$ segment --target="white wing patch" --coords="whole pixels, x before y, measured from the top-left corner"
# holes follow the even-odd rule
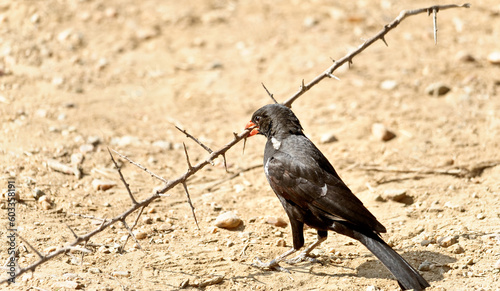
[[[319,196],[326,196],[328,190],[326,182],[325,184],[321,189],[321,195]]]
[[[272,137],[271,142],[272,140],[273,147],[275,150],[279,150],[280,146],[281,146],[281,142],[274,137]]]
[[[266,161],[266,162],[264,166],[264,170],[267,177],[269,176],[269,174],[268,170],[270,158]]]

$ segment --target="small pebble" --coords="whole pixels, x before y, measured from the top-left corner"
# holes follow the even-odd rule
[[[42,201],[44,202],[41,202],[41,208],[45,210],[49,210],[52,209],[52,204],[46,201]]]
[[[480,214],[477,214],[476,218],[479,220],[481,220],[485,219],[486,216],[482,213],[478,213]]]
[[[382,290],[380,288],[376,286],[370,285],[371,286],[367,286],[366,291],[378,291]]]
[[[440,96],[444,95],[450,91],[451,89],[450,87],[442,83],[432,83],[434,84],[430,84],[425,90],[425,91],[428,95],[435,96]]]
[[[152,146],[157,147],[164,150],[172,150],[173,148],[173,146],[172,142],[160,140],[153,142]]]
[[[109,248],[105,247],[107,246],[102,246],[100,247],[99,247],[98,251],[105,254],[109,254],[110,252]]]
[[[377,140],[384,141],[388,141],[396,137],[396,135],[391,131],[386,128],[386,126],[380,123],[374,123],[372,126],[372,134]]]
[[[143,239],[147,238],[147,233],[143,230],[137,230],[133,231],[134,234],[137,239]]]
[[[279,238],[276,242],[275,245],[278,247],[285,247],[287,246],[286,242],[283,238]]]
[[[99,268],[93,267],[94,268],[89,268],[88,271],[89,273],[96,274],[102,273],[102,272]]]
[[[116,186],[118,184],[115,182],[110,180],[106,180],[94,179],[92,182],[92,187],[94,188],[92,189],[105,191]]]
[[[324,144],[329,143],[337,142],[338,140],[336,136],[335,136],[333,132],[329,132],[331,133],[326,133],[322,135],[320,139],[320,143]]]
[[[235,214],[232,212],[226,212],[221,214],[215,219],[214,225],[220,228],[231,229],[238,227],[242,222],[241,218],[240,218]]]
[[[494,266],[495,269],[499,269],[500,271],[500,259],[498,260],[497,261]]]
[[[94,149],[94,145],[90,144],[84,144],[80,146],[79,149],[81,153],[85,153],[92,152]]]
[[[457,53],[456,58],[458,61],[465,62],[475,62],[475,58],[469,53],[462,51],[461,51]]]
[[[380,87],[381,89],[389,91],[395,89],[397,87],[398,83],[397,81],[393,80],[384,80],[380,85]]]
[[[142,222],[145,224],[151,224],[153,223],[153,219],[152,218],[147,216],[143,216],[142,218]]]
[[[458,238],[455,236],[448,236],[437,239],[437,242],[440,246],[445,248],[450,247],[450,246],[455,244],[458,243]]]
[[[428,261],[423,261],[425,262],[422,262],[418,268],[419,271],[429,271],[431,268],[432,263]]]
[[[413,203],[413,198],[407,194],[407,190],[405,189],[386,189],[383,194],[382,197],[386,200],[390,200],[401,203],[409,205]]]
[[[427,246],[433,242],[430,240],[423,240],[420,242],[421,246]]]
[[[51,253],[57,250],[57,247],[55,246],[51,246],[46,248],[45,247],[44,252],[47,254]]]
[[[288,225],[287,221],[280,217],[269,217],[266,219],[266,223],[269,224],[279,227],[286,227]]]
[[[458,245],[460,244],[456,244],[454,245],[450,248],[450,251],[455,254],[461,254],[465,252],[465,251],[462,246]]]
[[[128,271],[116,271],[112,273],[112,276],[115,277],[119,278],[128,277],[130,276],[130,272]]]
[[[487,58],[488,62],[495,65],[500,65],[500,51],[496,51],[491,53],[490,53]]]
[[[45,196],[45,194],[41,189],[37,188],[36,187],[33,191],[33,198],[38,201],[42,196]]]
[[[82,164],[84,157],[82,153],[75,153],[71,155],[71,165],[76,166],[78,166]]]
[[[95,146],[96,146],[101,143],[101,141],[100,137],[96,136],[89,136],[87,139],[87,143],[92,145]]]

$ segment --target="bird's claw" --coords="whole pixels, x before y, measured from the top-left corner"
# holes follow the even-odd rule
[[[303,253],[302,253],[297,256],[291,259],[287,260],[286,261],[287,264],[293,265],[301,262],[308,261],[312,263],[321,263],[319,260],[309,254]]]
[[[271,260],[270,262],[266,263],[262,262],[259,258],[255,258],[253,264],[252,262],[252,266],[260,269],[267,270],[273,270],[281,272],[285,272],[290,273],[287,269],[280,266],[275,260]]]

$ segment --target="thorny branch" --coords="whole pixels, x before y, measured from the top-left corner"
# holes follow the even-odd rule
[[[83,235],[77,235],[73,232],[76,238],[66,246],[58,249],[48,254],[42,254],[33,247],[23,238],[18,235],[39,257],[39,260],[29,266],[19,269],[14,276],[17,277],[29,271],[34,271],[37,267],[54,258],[69,251],[78,251],[86,253],[91,251],[77,245],[83,244],[86,245],[91,238],[117,222],[122,222],[126,226],[125,220],[129,215],[140,209],[139,217],[143,209],[153,201],[160,198],[167,192],[181,183],[185,188],[187,179],[209,164],[213,164],[213,162],[217,157],[222,156],[225,163],[225,153],[239,142],[247,137],[252,128],[248,128],[239,134],[234,133],[234,138],[220,149],[213,151],[186,132],[182,130],[186,135],[196,141],[202,147],[209,152],[208,157],[194,166],[190,164],[186,149],[186,156],[188,163],[188,170],[179,177],[173,180],[167,180],[156,174],[148,170],[143,166],[118,153],[117,154],[131,163],[140,168],[152,176],[166,183],[162,188],[142,201],[136,201],[129,189],[125,179],[121,175],[121,180],[125,185],[132,201],[132,205],[122,213],[110,219],[101,219],[102,222],[99,227]],[[471,4],[464,4],[462,5],[440,5],[414,10],[405,10],[401,12],[397,18],[387,25],[378,33],[373,37],[366,41],[358,48],[337,61],[320,75],[306,85],[303,80],[300,90],[293,95],[287,100],[283,104],[290,107],[294,101],[321,81],[326,78],[336,78],[332,73],[340,66],[347,62],[351,64],[353,58],[363,51],[377,40],[381,40],[386,43],[384,38],[387,33],[401,23],[406,17],[426,12],[435,16],[438,11],[451,8],[457,8],[462,7],[469,8]],[[0,284],[8,282],[9,278],[0,281]],[[127,230],[131,231],[137,222],[137,218],[134,225]],[[438,30],[435,26],[435,34]],[[194,206],[192,209],[194,214]]]
[[[448,5],[439,5],[413,10],[404,10],[390,23],[384,26],[384,28],[371,38],[366,41],[356,49],[339,60],[333,62],[335,63],[307,84],[302,83],[299,90],[282,104],[288,107],[291,107],[292,103],[310,89],[325,78],[336,78],[332,73],[341,66],[346,63],[352,64],[353,58],[359,54],[372,44],[378,40],[382,40],[387,45],[385,38],[385,35],[390,31],[395,28],[407,17],[423,13],[433,13],[434,19],[434,26],[435,40],[437,43],[437,24],[436,15],[437,11],[453,8],[470,8],[470,4],[468,3],[461,5],[452,4]]]

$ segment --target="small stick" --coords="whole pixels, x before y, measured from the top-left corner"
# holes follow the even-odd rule
[[[109,148],[107,148],[109,154],[113,163],[114,163],[115,167],[117,170],[121,180],[126,188],[126,189],[133,204],[137,204],[137,202],[132,193],[130,189],[129,185],[126,181],[121,171],[121,167],[119,167],[112,154]]]

